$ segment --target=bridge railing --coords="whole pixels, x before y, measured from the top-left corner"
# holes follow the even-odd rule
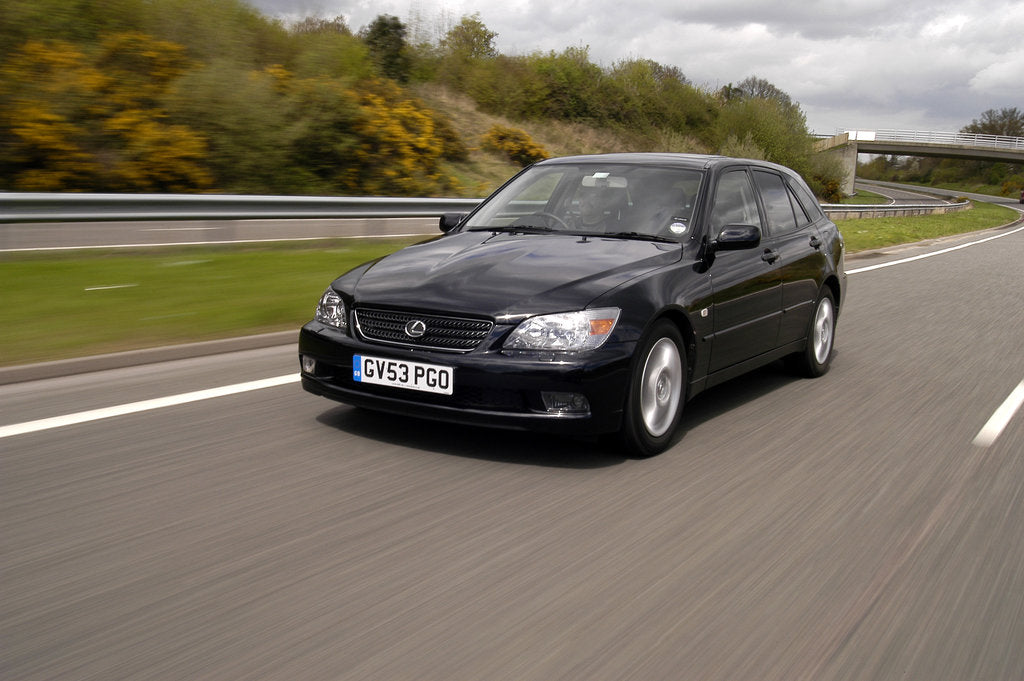
[[[851,141],[913,142],[920,143],[965,146],[997,148],[1003,149],[1024,150],[1024,138],[1017,137],[951,132],[922,131],[891,129],[869,130],[855,130],[837,129],[836,135],[848,134]]]

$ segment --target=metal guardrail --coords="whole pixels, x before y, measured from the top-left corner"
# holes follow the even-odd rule
[[[968,206],[970,201],[963,201],[959,202],[923,203],[920,204],[904,203],[853,204],[838,204],[826,203],[820,204],[825,212],[839,210],[855,212],[860,211],[867,212],[881,210],[893,210],[902,209],[915,210],[961,208]]]
[[[338,218],[436,217],[449,212],[468,212],[480,203],[480,199],[430,198],[335,197],[143,194],[25,193],[0,193],[0,223],[45,222],[194,220],[216,220]]]
[[[209,195],[6,193],[0,193],[0,223],[151,221],[186,220],[243,220],[335,218],[342,219],[414,217],[437,217],[445,213],[467,213],[480,204],[480,199],[434,198],[331,197]],[[866,205],[823,204],[822,208],[831,219],[881,215],[913,215],[961,210],[970,204],[962,202],[950,204],[888,204]]]
[[[1017,150],[1024,150],[1024,138],[980,134],[903,130],[894,129],[866,130],[836,129],[836,135],[848,134],[851,141],[881,142],[904,142],[993,148]]]
[[[901,203],[852,205],[842,204],[822,204],[822,209],[832,221],[848,219],[883,217],[901,217],[956,212],[967,209],[970,205],[970,201],[965,200],[957,202],[920,204],[899,204]]]

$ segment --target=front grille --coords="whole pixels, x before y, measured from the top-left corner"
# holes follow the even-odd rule
[[[357,308],[354,312],[359,334],[366,340],[411,347],[466,352],[473,350],[488,336],[493,326],[491,321],[397,311],[366,308]],[[415,321],[423,322],[426,328],[422,336],[415,338],[406,333],[407,325]]]

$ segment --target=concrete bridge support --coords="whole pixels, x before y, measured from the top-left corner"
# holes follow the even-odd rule
[[[851,141],[849,133],[844,133],[828,139],[819,141],[816,145],[816,152],[839,158],[845,173],[841,188],[842,193],[850,197],[854,192],[858,154],[858,147],[856,141]]]

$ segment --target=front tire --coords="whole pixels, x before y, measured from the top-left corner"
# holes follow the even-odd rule
[[[665,319],[656,323],[640,344],[633,365],[620,439],[622,446],[629,455],[640,458],[650,457],[664,451],[671,443],[683,411],[687,373],[685,350],[678,328]]]

